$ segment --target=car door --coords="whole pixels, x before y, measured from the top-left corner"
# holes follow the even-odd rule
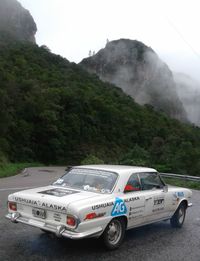
[[[151,172],[149,173],[139,173],[139,178],[145,202],[145,207],[144,212],[145,218],[144,218],[145,223],[149,223],[158,220],[164,219],[170,216],[171,200],[170,202],[171,197],[169,193],[165,190],[162,188],[164,188],[164,184],[160,178],[160,176],[155,172]]]

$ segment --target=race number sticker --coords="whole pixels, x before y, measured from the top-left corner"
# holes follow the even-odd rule
[[[164,197],[154,197],[153,210],[151,211],[155,212],[164,210],[165,202],[165,201]]]
[[[125,204],[123,200],[120,198],[116,198],[111,214],[111,216],[117,216],[122,215],[127,213],[127,209]]]

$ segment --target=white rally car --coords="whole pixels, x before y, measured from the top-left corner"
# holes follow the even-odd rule
[[[71,168],[59,179],[53,184],[49,186],[26,190],[14,193],[8,196],[8,214],[5,216],[12,221],[22,223],[39,228],[47,232],[52,232],[59,236],[75,239],[90,237],[101,237],[106,247],[110,249],[115,249],[120,246],[124,238],[125,230],[136,227],[155,222],[170,219],[172,227],[181,227],[184,222],[187,207],[192,206],[191,197],[192,193],[189,189],[174,187],[168,187],[162,180],[156,170],[150,168],[116,165],[89,165],[87,166],[80,166]]]

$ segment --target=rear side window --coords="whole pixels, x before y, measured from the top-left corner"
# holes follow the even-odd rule
[[[138,176],[137,174],[132,174],[129,179],[125,187],[124,192],[130,192],[137,191],[141,190],[141,187]]]
[[[139,176],[141,185],[141,189],[144,190],[158,189],[163,188],[164,185],[159,176],[156,172],[151,172],[153,173],[139,173]]]

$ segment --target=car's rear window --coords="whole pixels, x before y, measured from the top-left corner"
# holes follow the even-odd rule
[[[77,188],[90,191],[102,193],[111,193],[116,182],[117,178],[118,175],[116,173],[102,170],[94,169],[77,168],[73,168],[67,172],[66,173],[63,177],[57,180],[54,184],[55,185],[64,186],[73,188]]]

